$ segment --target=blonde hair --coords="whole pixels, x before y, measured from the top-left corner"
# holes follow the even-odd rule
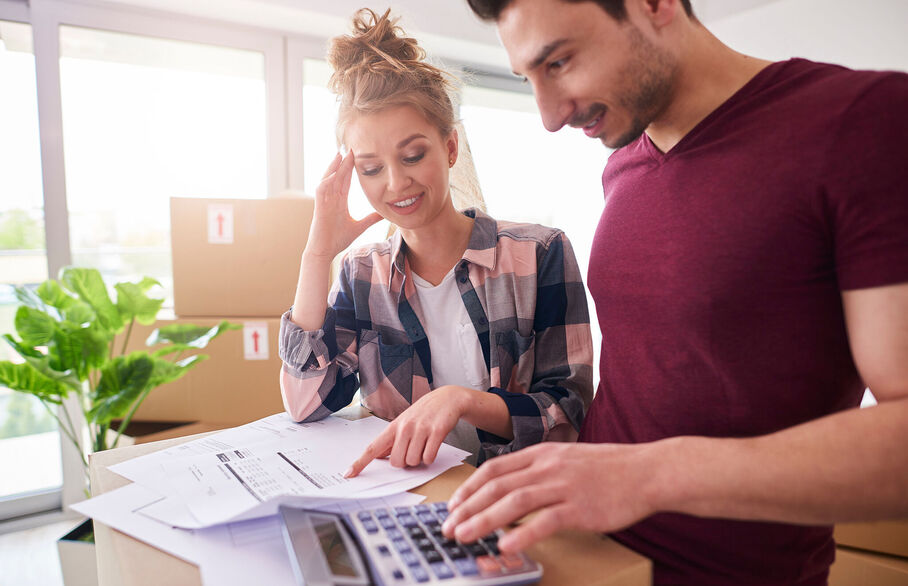
[[[414,38],[408,37],[390,16],[390,8],[380,17],[372,9],[364,8],[356,12],[352,22],[353,34],[333,38],[328,49],[328,61],[333,70],[329,83],[330,89],[338,96],[339,106],[337,136],[339,144],[343,144],[346,125],[357,115],[372,114],[391,107],[406,105],[416,109],[446,138],[456,129],[459,137],[459,150],[457,160],[451,171],[450,179],[454,204],[456,208],[473,207],[485,209],[465,131],[455,116],[455,103],[452,96],[456,90],[456,78],[448,72],[426,61],[426,54]]]

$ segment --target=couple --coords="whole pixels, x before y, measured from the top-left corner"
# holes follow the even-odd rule
[[[654,560],[656,584],[825,584],[834,554],[831,523],[908,516],[908,179],[904,141],[908,133],[908,75],[860,72],[798,59],[773,63],[738,54],[721,43],[696,19],[688,0],[469,0],[479,17],[495,21],[513,70],[531,83],[547,130],[572,125],[616,150],[603,173],[605,207],[593,245],[588,277],[603,335],[599,390],[590,404],[590,339],[579,274],[567,239],[554,229],[497,222],[475,210],[455,211],[447,181],[459,147],[449,107],[442,73],[424,63],[414,41],[404,38],[385,18],[361,13],[353,36],[334,40],[334,87],[341,97],[340,139],[349,154],[337,158],[321,183],[294,308],[282,320],[282,386],[288,411],[298,419],[321,417],[345,405],[361,383],[365,405],[393,422],[349,471],[356,475],[373,457],[388,456],[397,467],[431,461],[444,437],[488,459],[452,497],[445,533],[466,542],[535,511],[539,513],[500,541],[502,551],[519,550],[562,528],[605,532]],[[391,240],[348,253],[327,308],[329,259],[381,216],[400,227]],[[346,193],[354,168],[377,214],[357,222],[346,211]],[[871,388],[880,405],[857,410],[864,387]]]

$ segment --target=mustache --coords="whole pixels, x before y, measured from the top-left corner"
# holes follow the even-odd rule
[[[575,114],[569,121],[569,126],[576,128],[580,128],[587,125],[591,121],[602,115],[607,109],[605,105],[596,103],[592,105],[587,111]]]

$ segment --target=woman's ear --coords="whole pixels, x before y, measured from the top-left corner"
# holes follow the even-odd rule
[[[452,129],[445,143],[447,148],[449,167],[453,167],[457,159],[459,142],[458,134],[456,129]]]

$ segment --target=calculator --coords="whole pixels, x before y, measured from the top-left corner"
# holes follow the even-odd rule
[[[532,584],[539,581],[542,575],[542,566],[524,554],[506,554],[499,551],[497,544],[501,531],[494,532],[472,543],[462,543],[443,537],[441,526],[448,514],[447,503],[439,502],[408,507],[379,508],[342,514],[280,506],[279,510],[282,520],[283,534],[297,583],[309,586],[389,586],[423,584],[455,586],[487,586]]]

